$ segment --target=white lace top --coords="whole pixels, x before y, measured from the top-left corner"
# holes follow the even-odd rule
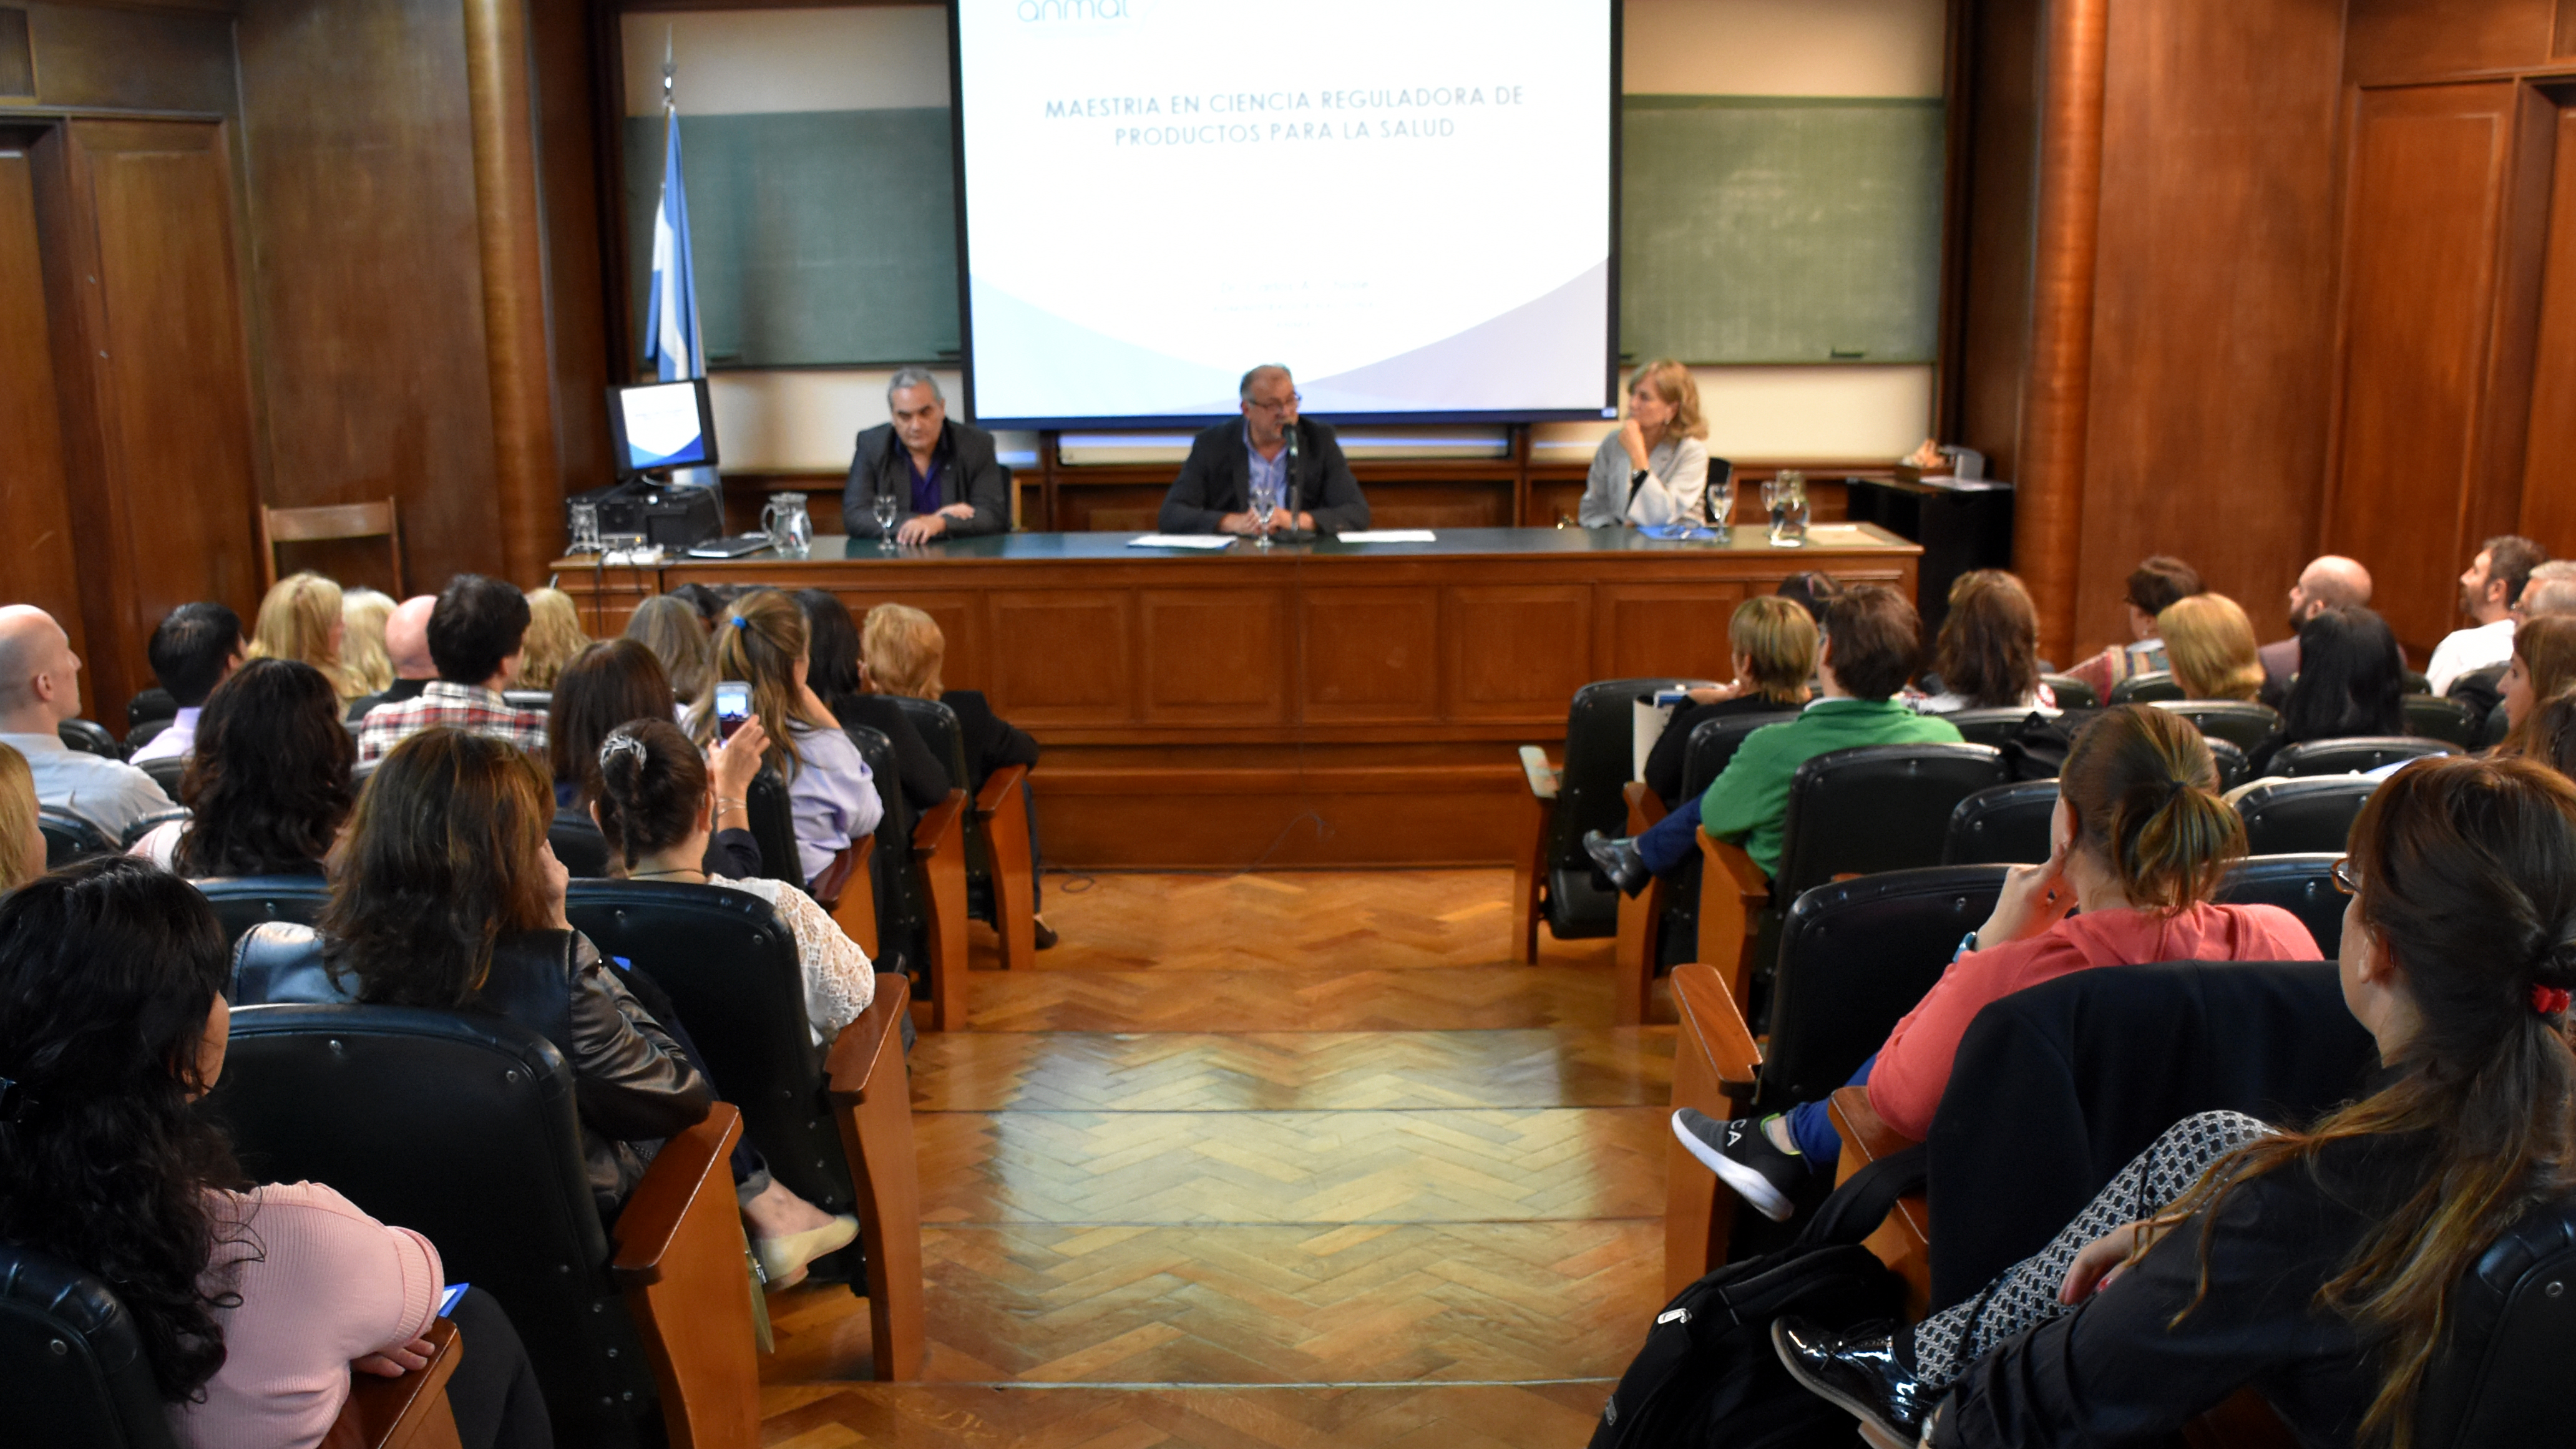
[[[802,965],[808,1014],[817,1045],[826,1045],[868,1008],[873,999],[875,973],[869,957],[807,893],[790,883],[768,878],[738,880],[710,875],[707,884],[751,893],[769,903],[793,936]],[[867,888],[863,878],[855,888]]]

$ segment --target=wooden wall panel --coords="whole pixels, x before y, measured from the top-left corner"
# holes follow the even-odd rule
[[[996,592],[987,596],[992,643],[990,685],[995,705],[1021,727],[1123,724],[1131,720],[1131,674],[1134,667],[1134,598],[1127,590],[1076,595],[1052,590]]]
[[[86,651],[74,541],[69,514],[60,407],[55,385],[31,160],[23,137],[0,130],[0,440],[0,522],[0,602],[33,604],[51,613],[71,635],[75,651]]]
[[[1139,590],[1137,608],[1144,680],[1143,709],[1146,722],[1155,724],[1274,725],[1289,720],[1287,679],[1294,655],[1284,599],[1276,589]]]
[[[2374,570],[2377,603],[2417,660],[2455,623],[2453,580],[2466,561],[2480,467],[2480,405],[2492,339],[2499,236],[2506,206],[2517,87],[2497,83],[2360,92],[2351,133],[2344,226],[2340,388],[2325,539],[2327,548],[2362,559]]]
[[[2284,631],[2279,602],[2316,545],[2330,402],[2335,230],[2332,200],[2342,21],[2340,0],[2271,0],[2263,5],[2113,4],[2108,38],[2089,408],[2076,577],[2078,654],[2126,636],[2120,583],[2142,555],[2167,551],[2193,562],[2211,588],[2245,603],[2266,639]]]
[[[1960,295],[1950,300],[1960,314],[1960,353],[1949,369],[1956,375],[1945,396],[1952,414],[1941,422],[1941,434],[1987,454],[1990,477],[2019,479],[2023,380],[2028,364],[2033,225],[2035,221],[2042,82],[2040,0],[1985,0],[1963,7],[1968,56],[1969,168]]]
[[[2469,72],[2501,70],[2544,63],[2552,52],[2559,0],[2350,0],[2345,69],[2351,78],[2364,84],[2447,77]]]
[[[606,411],[606,388],[612,379],[612,356],[608,343],[606,267],[608,245],[600,213],[600,99],[593,71],[593,6],[585,0],[528,0],[529,46],[536,83],[534,118],[547,281],[548,351],[554,396],[555,445],[562,492],[576,493],[615,482]]]
[[[1446,717],[1453,720],[1532,721],[1563,718],[1567,699],[1599,674],[1591,667],[1592,590],[1578,585],[1456,586],[1444,590],[1442,642]]]
[[[2561,110],[2552,119],[2555,134],[2552,194],[2534,379],[2516,530],[2540,542],[2555,557],[2576,556],[2576,430],[2576,110]]]
[[[55,4],[27,6],[40,105],[70,109],[191,112],[208,117],[233,113],[237,92],[231,17],[223,14],[137,6]]]
[[[1301,592],[1299,634],[1303,649],[1300,700],[1303,719],[1328,723],[1430,723],[1438,717],[1439,677],[1435,665],[1440,612],[1436,595],[1422,589],[1356,587]]]
[[[1669,674],[1725,681],[1734,677],[1727,627],[1746,590],[1740,585],[1677,586],[1603,585],[1595,590],[1596,637],[1592,659],[1600,678],[1622,678]]]
[[[495,482],[461,8],[451,0],[243,0],[239,38],[246,147],[255,159],[246,179],[255,223],[255,296],[262,323],[261,379],[270,456],[269,502],[291,507],[396,496],[402,512],[412,587],[432,592],[453,572],[501,572]]]

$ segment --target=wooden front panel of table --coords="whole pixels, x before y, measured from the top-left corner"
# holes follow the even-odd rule
[[[946,685],[984,690],[999,713],[1040,739],[1047,756],[1032,776],[1049,866],[1096,867],[1505,863],[1524,787],[1512,747],[1530,742],[1558,751],[1569,697],[1591,679],[1658,673],[1729,677],[1726,622],[1737,602],[1805,569],[1912,590],[1918,549],[1874,528],[1822,529],[1805,549],[1773,549],[1747,528],[1734,546],[1677,545],[1571,530],[1444,531],[1436,545],[1324,545],[1204,554],[1145,552],[1103,535],[1020,535],[884,554],[869,542],[821,538],[808,558],[678,562],[659,568],[599,568],[571,559],[557,566],[594,636],[616,633],[642,597],[688,582],[829,589],[860,618],[875,604],[898,601],[929,612],[947,636]]]

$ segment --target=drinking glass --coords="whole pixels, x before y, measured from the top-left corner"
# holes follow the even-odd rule
[[[1776,477],[1763,485],[1763,497],[1769,516],[1769,543],[1779,547],[1803,547],[1808,529],[1809,509],[1803,473],[1793,470],[1782,470]]]
[[[597,506],[588,502],[576,502],[569,505],[570,530],[569,555],[595,554],[602,551]]]
[[[1263,549],[1271,548],[1271,518],[1279,502],[1278,491],[1275,482],[1267,478],[1257,478],[1250,485],[1250,507],[1256,521],[1256,546]]]
[[[873,499],[873,515],[879,530],[879,546],[881,551],[892,551],[896,548],[895,529],[896,520],[899,510],[899,502],[891,492],[880,490]]]

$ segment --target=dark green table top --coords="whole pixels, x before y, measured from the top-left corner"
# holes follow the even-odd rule
[[[1653,540],[1632,529],[1531,528],[1437,529],[1433,541],[1397,543],[1349,542],[1329,537],[1307,544],[1273,544],[1269,554],[1319,558],[1403,556],[1439,557],[1558,555],[1596,553],[1711,553],[1737,556],[1759,554],[1788,558],[1804,554],[1865,552],[1914,553],[1918,546],[1873,525],[1816,524],[1805,547],[1772,547],[1762,526],[1738,525],[1730,542]],[[819,536],[803,559],[790,559],[765,550],[734,559],[673,558],[665,567],[827,562],[922,561],[938,558],[1025,561],[1061,561],[1258,555],[1261,551],[1245,539],[1222,551],[1129,546],[1137,534],[1126,532],[1075,532],[1071,533],[1015,533],[939,542],[917,547],[885,549],[876,541],[837,535]]]

